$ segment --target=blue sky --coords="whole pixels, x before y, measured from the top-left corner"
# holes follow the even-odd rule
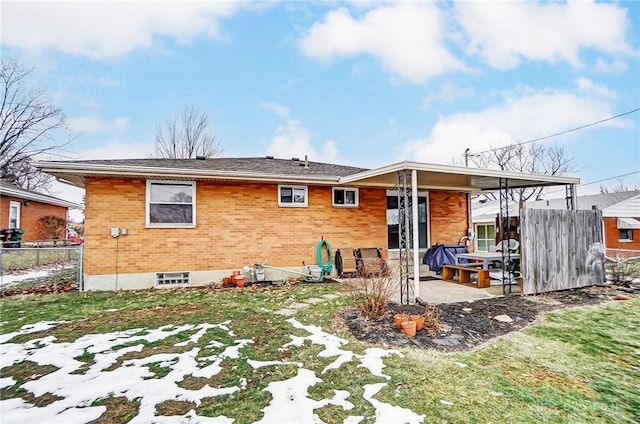
[[[323,2],[54,2],[2,1],[1,58],[13,58],[34,69],[30,84],[47,89],[50,100],[63,108],[77,137],[70,149],[75,159],[146,157],[152,152],[156,127],[179,112],[188,103],[204,110],[228,157],[272,155],[285,158],[308,155],[310,160],[376,167],[407,159],[446,164],[462,160],[464,150],[481,151],[500,145],[545,136],[640,108],[640,2],[468,2],[329,1]],[[543,144],[561,144],[575,159],[575,173],[585,183],[634,172],[623,183],[638,184],[640,173],[640,111],[592,127],[547,140]],[[579,188],[578,195],[598,192],[599,183]],[[77,201],[79,192],[60,189],[59,195]]]

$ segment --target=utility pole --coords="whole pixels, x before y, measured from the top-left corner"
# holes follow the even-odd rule
[[[468,164],[469,157],[474,157],[481,156],[478,154],[470,154],[470,148],[466,148],[464,153],[465,161],[465,167],[466,167],[470,166]]]

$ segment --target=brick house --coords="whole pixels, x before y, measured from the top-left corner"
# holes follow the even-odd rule
[[[206,285],[244,266],[267,261],[272,266],[301,270],[302,264],[316,264],[316,244],[322,239],[327,240],[334,249],[342,247],[379,247],[385,258],[393,257],[400,247],[398,222],[403,206],[398,204],[399,175],[410,175],[416,183],[410,186],[413,231],[412,243],[416,275],[419,260],[418,255],[433,243],[457,243],[469,226],[469,193],[497,189],[501,178],[509,178],[512,186],[576,184],[578,179],[532,175],[406,162],[372,170],[294,159],[289,160],[265,158],[169,159],[109,160],[40,162],[35,166],[61,180],[85,189],[84,269],[84,290],[136,289],[162,286],[168,275],[182,275],[188,285]]]
[[[0,180],[0,228],[4,229],[11,228],[20,228],[24,230],[23,241],[50,240],[51,236],[48,230],[41,222],[41,218],[48,216],[54,216],[68,222],[68,209],[78,207],[74,203],[39,193],[23,189],[4,180]],[[66,234],[61,237],[65,238]]]

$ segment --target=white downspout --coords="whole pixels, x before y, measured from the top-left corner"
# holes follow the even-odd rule
[[[413,250],[413,264],[414,286],[414,298],[420,296],[419,290],[420,284],[419,273],[420,269],[419,240],[419,227],[418,204],[418,191],[417,170],[413,168],[411,177],[412,195],[412,206]]]

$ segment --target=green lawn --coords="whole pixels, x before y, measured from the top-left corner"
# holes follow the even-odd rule
[[[315,411],[324,422],[342,422],[348,416],[365,416],[363,422],[374,422],[374,408],[363,397],[364,384],[388,383],[374,399],[403,407],[425,416],[424,423],[637,423],[640,417],[640,299],[552,313],[526,331],[514,333],[474,352],[461,354],[446,354],[414,348],[403,350],[404,357],[392,355],[384,359],[389,380],[373,375],[353,361],[343,364],[340,368],[320,374],[335,358],[317,356],[322,347],[308,342],[300,347],[282,347],[291,341],[291,335],[306,336],[308,332],[294,327],[274,311],[310,298],[325,299],[298,312],[294,318],[304,324],[312,324],[332,333],[335,314],[349,305],[346,298],[327,299],[321,296],[337,293],[338,285],[290,285],[268,290],[223,291],[195,290],[86,293],[73,293],[0,299],[0,335],[16,331],[25,325],[45,321],[62,321],[45,334],[57,337],[56,343],[72,342],[85,335],[137,328],[155,329],[166,324],[174,325],[229,322],[235,337],[251,339],[239,358],[224,360],[222,372],[208,379],[189,377],[178,383],[181,387],[197,389],[208,383],[212,387],[228,387],[246,378],[246,388],[233,394],[203,399],[202,403],[167,401],[156,406],[156,413],[162,415],[181,415],[193,408],[201,416],[225,415],[242,424],[259,420],[272,397],[265,389],[269,383],[294,377],[298,369],[293,364],[252,369],[245,358],[302,363],[323,380],[309,388],[309,397],[318,400],[333,397],[335,389],[348,390],[353,409],[347,411],[331,404]],[[2,390],[1,399],[19,398],[44,406],[57,400],[51,393],[37,396],[18,387],[23,383],[55,371],[56,367],[44,366],[26,361],[0,369],[0,377],[12,377],[18,383]],[[136,415],[141,402],[120,397],[106,397],[93,404],[108,406],[100,422],[126,422]],[[145,344],[143,351],[127,353],[126,359],[142,358],[152,352],[175,352],[177,343],[185,337],[181,333],[160,341]],[[338,333],[349,342],[341,348],[359,355],[368,347],[344,333]],[[163,377],[171,370],[160,362],[148,366],[157,379]],[[44,335],[36,333],[16,336],[10,343],[22,343]],[[74,359],[91,365],[94,355],[87,351]],[[194,344],[204,351],[214,349],[200,341]],[[219,332],[217,340],[225,341],[228,335]]]

